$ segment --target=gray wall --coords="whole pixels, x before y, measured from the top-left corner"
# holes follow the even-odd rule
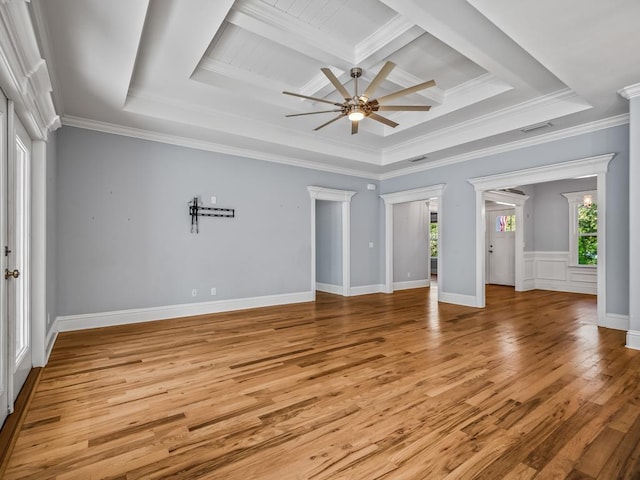
[[[531,186],[533,190],[532,198],[527,201],[532,202],[534,209],[533,236],[533,251],[569,251],[569,205],[567,199],[561,194],[586,190],[597,190],[597,181],[596,177],[581,179],[571,179],[544,183]]]
[[[394,205],[393,260],[394,265],[393,274],[393,282],[403,282],[429,279],[429,247],[427,231],[428,227],[428,211],[424,201],[418,201]]]
[[[628,258],[629,247],[628,236],[628,195],[629,127],[624,125],[517,150],[489,156],[457,164],[445,166],[386,180],[381,183],[381,192],[386,193],[443,183],[448,184],[442,199],[442,206],[444,229],[440,234],[444,247],[442,252],[443,292],[475,296],[475,191],[466,179],[551,164],[610,153],[617,153],[610,163],[607,179],[607,206],[611,212],[607,220],[607,260],[608,264],[607,279],[607,308],[609,313],[628,314],[629,281]]]
[[[324,201],[316,201],[316,278],[317,282],[333,285],[342,285],[342,267],[343,263],[342,258],[342,202]]]
[[[371,250],[367,244],[380,238],[378,192],[367,192],[366,185],[370,180],[203,151],[64,126],[59,132],[57,150],[57,217],[58,235],[57,302],[58,316],[298,292],[310,291],[310,198],[306,186],[313,185],[357,191],[351,202],[352,286],[380,284],[380,242]],[[199,194],[207,205],[212,194],[217,196],[217,206],[236,208],[236,219],[200,218],[200,234],[189,234],[188,200]],[[210,296],[211,287],[217,287],[217,297]],[[191,297],[191,289],[197,289],[197,297]]]
[[[57,315],[57,283],[56,279],[57,271],[57,225],[56,204],[57,176],[56,178],[57,162],[57,132],[51,132],[48,137],[46,153],[46,200],[47,202],[46,213],[46,306],[47,322],[45,330],[47,335],[49,334],[52,326]]]

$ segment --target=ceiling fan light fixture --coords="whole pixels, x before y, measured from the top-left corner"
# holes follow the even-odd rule
[[[360,105],[353,105],[350,112],[349,113],[349,119],[353,122],[358,122],[364,118],[364,113],[360,107]]]
[[[349,120],[354,121],[358,121],[362,120],[365,116],[363,112],[358,109],[354,109],[348,116]]]

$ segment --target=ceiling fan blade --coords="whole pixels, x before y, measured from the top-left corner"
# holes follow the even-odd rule
[[[380,111],[429,111],[432,106],[404,105],[379,105],[373,110]]]
[[[406,88],[392,93],[378,98],[376,100],[380,103],[406,95],[431,87],[435,86],[436,84],[434,80],[429,80],[431,81],[424,82],[411,87]]]
[[[285,91],[281,93],[288,95],[294,96],[311,100],[325,103],[338,106],[343,106],[341,105],[343,104],[332,101],[320,98],[308,96],[296,93]]]
[[[358,131],[359,121],[352,121],[351,124],[351,134],[353,135],[358,133]]]
[[[399,125],[399,124],[391,120],[372,112],[368,116],[368,118],[370,118],[384,124],[394,128]]]
[[[351,100],[352,97],[346,89],[330,69],[325,67],[326,68],[321,68],[321,70],[334,86],[337,90],[343,97],[347,101]]]
[[[325,123],[314,129],[314,131],[316,131],[336,121],[341,118],[346,116],[346,114],[342,114]]]
[[[373,94],[375,90],[379,87],[380,83],[386,79],[386,78],[396,65],[393,62],[387,61],[378,73],[374,78],[365,91],[362,95],[363,97],[370,98]]]
[[[309,115],[325,113],[336,112],[340,112],[343,110],[341,109],[336,109],[332,110],[328,110],[311,112],[295,114],[290,114],[284,116],[286,117],[293,117]]]

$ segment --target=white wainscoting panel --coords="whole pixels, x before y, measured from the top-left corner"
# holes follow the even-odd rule
[[[590,267],[575,267],[569,266],[569,252],[525,252],[524,258],[525,262],[524,283],[525,290],[534,289],[561,291],[574,293],[597,294],[597,269]]]

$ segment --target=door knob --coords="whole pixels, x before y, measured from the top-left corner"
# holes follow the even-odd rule
[[[5,269],[4,276],[5,279],[8,279],[12,277],[16,279],[20,276],[20,274],[19,270],[15,269],[12,271],[8,270],[10,269]]]

